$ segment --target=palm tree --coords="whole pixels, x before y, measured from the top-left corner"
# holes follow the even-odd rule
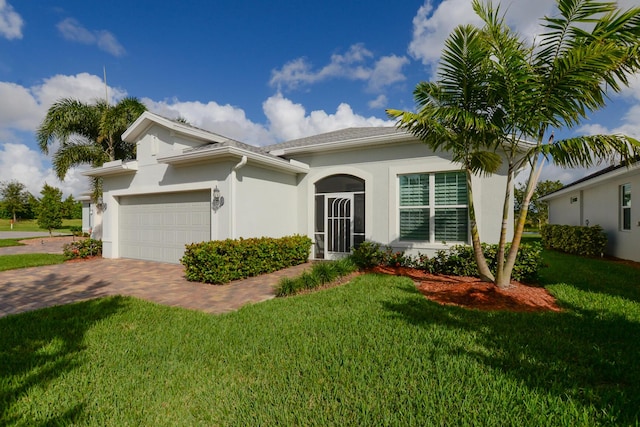
[[[65,98],[58,101],[51,106],[37,131],[37,141],[42,152],[48,155],[50,145],[56,141],[60,144],[53,157],[53,164],[57,177],[62,180],[70,168],[85,164],[95,167],[101,166],[106,162],[116,160],[128,160],[135,157],[135,146],[124,142],[121,138],[122,133],[147,109],[137,98],[124,98],[114,106],[110,106],[106,101],[100,100],[93,104],[87,104],[75,99]],[[101,182],[95,178],[92,182],[95,197],[101,193]]]
[[[622,135],[583,136],[557,141],[553,137],[553,129],[570,128],[579,124],[588,114],[605,106],[607,90],[617,92],[628,84],[628,76],[640,70],[640,7],[623,11],[617,8],[616,3],[590,0],[558,0],[559,15],[542,19],[543,33],[538,44],[527,44],[507,28],[499,9],[474,0],[473,8],[485,23],[482,28],[460,27],[449,38],[442,57],[438,82],[418,85],[414,94],[420,109],[415,113],[388,109],[388,115],[399,119],[398,126],[415,134],[430,146],[451,151],[455,160],[464,159],[465,152],[486,158],[488,153],[500,154],[500,162],[507,172],[501,233],[498,247],[496,276],[481,272],[481,277],[501,287],[508,286],[523,232],[529,204],[539,178],[544,159],[565,167],[588,166],[601,159],[617,156],[626,161],[640,154],[640,142]],[[531,168],[510,248],[507,254],[506,236],[512,181],[515,172],[528,164]],[[472,58],[482,53],[485,58],[477,68],[482,71],[473,77],[464,68]],[[455,97],[456,92],[482,97],[482,102],[465,104]],[[476,171],[493,174],[498,168],[491,162],[486,165],[480,163]],[[461,30],[473,36],[474,43],[465,43],[457,35]],[[474,250],[480,268],[486,263],[481,251]],[[441,130],[434,132],[421,130],[436,123]],[[475,142],[464,140],[463,136],[472,137],[476,133]],[[465,83],[461,88],[451,85],[455,81]],[[480,242],[472,235],[475,249]],[[466,169],[470,165],[461,161]],[[432,86],[438,89],[423,90]]]

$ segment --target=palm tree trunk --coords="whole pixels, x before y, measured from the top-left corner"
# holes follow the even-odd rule
[[[513,176],[513,165],[510,161],[508,169],[507,180],[503,204],[503,210],[501,228],[496,261],[496,273],[495,284],[500,288],[507,288],[510,284],[510,273],[505,270],[506,235],[508,226],[510,207],[510,200],[512,188]]]
[[[509,282],[510,284],[511,274],[517,258],[518,251],[525,225],[530,201],[534,193],[540,174],[542,166],[542,161],[537,159],[532,165],[531,171],[529,175],[523,201],[522,202],[520,214],[516,223],[512,243],[504,266],[503,279],[508,279],[507,286]]]
[[[471,172],[468,168],[466,171],[466,176],[468,196],[469,214],[471,229],[471,236],[474,255],[478,268],[480,279],[485,282],[494,282],[494,277],[489,268],[483,252],[478,229],[474,204],[473,199],[473,194],[471,182]]]

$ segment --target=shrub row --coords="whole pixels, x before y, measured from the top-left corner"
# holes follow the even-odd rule
[[[394,251],[389,246],[382,248],[380,244],[373,242],[363,242],[358,248],[353,250],[351,258],[360,269],[368,269],[380,265],[396,267],[411,267],[427,271],[433,274],[441,274],[478,277],[477,265],[475,261],[472,247],[465,245],[457,245],[445,250],[437,251],[434,257],[430,258],[424,254],[419,254],[415,256],[406,255],[403,251]],[[542,246],[538,243],[531,244],[521,244],[512,273],[512,279],[525,282],[534,282],[537,278],[539,269],[543,266],[541,254]],[[495,273],[497,263],[496,259],[497,255],[498,245],[482,244],[483,252],[491,270]]]
[[[102,256],[102,241],[88,238],[86,239],[74,241],[63,245],[63,253],[65,260],[80,258],[87,258],[93,256]]]
[[[356,266],[348,257],[341,260],[321,262],[314,264],[311,270],[296,278],[282,278],[276,288],[276,296],[280,297],[293,295],[304,290],[314,289],[323,285],[334,281],[339,278],[344,276],[357,270]]]
[[[185,275],[188,280],[216,284],[227,283],[231,281],[273,272],[285,268],[307,262],[312,242],[307,236],[294,235],[281,238],[270,238],[264,237],[258,238],[212,241],[190,244],[186,245],[184,256],[179,260],[185,267]]]
[[[588,227],[584,226],[573,226],[552,224],[541,227],[541,239],[542,243],[545,248],[582,256],[602,256],[605,250],[607,243],[607,237],[601,226],[597,225]]]

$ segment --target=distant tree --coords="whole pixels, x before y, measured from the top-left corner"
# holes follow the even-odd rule
[[[527,219],[527,225],[535,228],[539,228],[548,222],[548,204],[539,200],[540,197],[560,189],[564,185],[559,181],[544,180],[538,183],[534,191],[529,203]],[[526,191],[526,183],[521,183],[515,188],[514,193],[515,197],[514,202],[515,203],[514,210],[516,217],[520,215],[521,209],[521,204],[524,199]]]
[[[37,222],[39,227],[48,230],[51,237],[53,229],[61,228],[62,224],[62,192],[58,188],[50,186],[45,183],[41,192],[42,196],[40,203]]]
[[[73,216],[73,212],[76,202],[72,195],[69,195],[62,203],[62,218],[65,219],[71,219]]]
[[[12,181],[0,182],[0,195],[2,198],[2,204],[3,210],[9,213],[14,222],[17,220],[17,215],[26,212],[28,205],[28,198],[29,194],[24,184],[21,183],[16,180],[10,180]]]
[[[39,199],[30,193],[29,192],[28,199],[27,210],[25,213],[25,218],[28,219],[36,219],[38,215],[40,203]]]

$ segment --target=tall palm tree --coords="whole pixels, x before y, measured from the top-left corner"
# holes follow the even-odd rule
[[[596,160],[617,156],[627,161],[640,153],[640,142],[621,135],[600,135],[553,141],[553,129],[570,128],[579,124],[588,114],[605,106],[607,90],[620,91],[628,82],[628,77],[640,69],[640,7],[622,11],[614,3],[591,0],[557,0],[559,15],[542,19],[543,33],[538,44],[529,44],[522,40],[507,27],[498,7],[474,0],[473,8],[485,23],[482,28],[460,27],[448,39],[441,61],[438,81],[430,84],[421,83],[413,94],[420,109],[415,113],[388,109],[389,116],[398,118],[398,126],[415,134],[432,147],[452,151],[455,160],[464,159],[464,153],[474,153],[486,158],[488,153],[500,154],[500,161],[507,172],[502,224],[495,276],[481,271],[481,277],[501,287],[508,287],[523,231],[529,203],[535,189],[544,158],[564,167],[591,166]],[[507,223],[513,175],[519,169],[527,165],[532,166],[509,252],[506,245]],[[486,58],[476,68],[482,71],[474,76],[467,73],[465,66],[476,56],[481,54]],[[461,93],[481,97],[484,101],[466,104],[453,95]],[[496,171],[495,163],[481,164],[476,170],[491,174]],[[462,30],[473,36],[474,43],[465,43],[458,35]],[[481,270],[486,263],[480,250],[474,250]],[[422,130],[435,124],[442,130],[435,132]],[[461,136],[473,137],[475,132],[477,139],[473,142],[465,141]],[[472,233],[474,249],[479,243]],[[450,82],[464,83],[457,87]]]
[[[105,100],[100,100],[93,104],[88,104],[75,99],[65,98],[59,100],[50,107],[44,119],[37,130],[37,141],[42,152],[48,155],[50,146],[57,141],[59,146],[53,156],[53,164],[57,177],[62,180],[70,168],[85,164],[95,167],[100,166],[106,162],[116,160],[128,160],[135,157],[135,146],[122,141],[121,134],[147,109],[137,98],[124,98],[112,107]],[[92,182],[95,197],[101,193],[101,182],[95,178]]]

